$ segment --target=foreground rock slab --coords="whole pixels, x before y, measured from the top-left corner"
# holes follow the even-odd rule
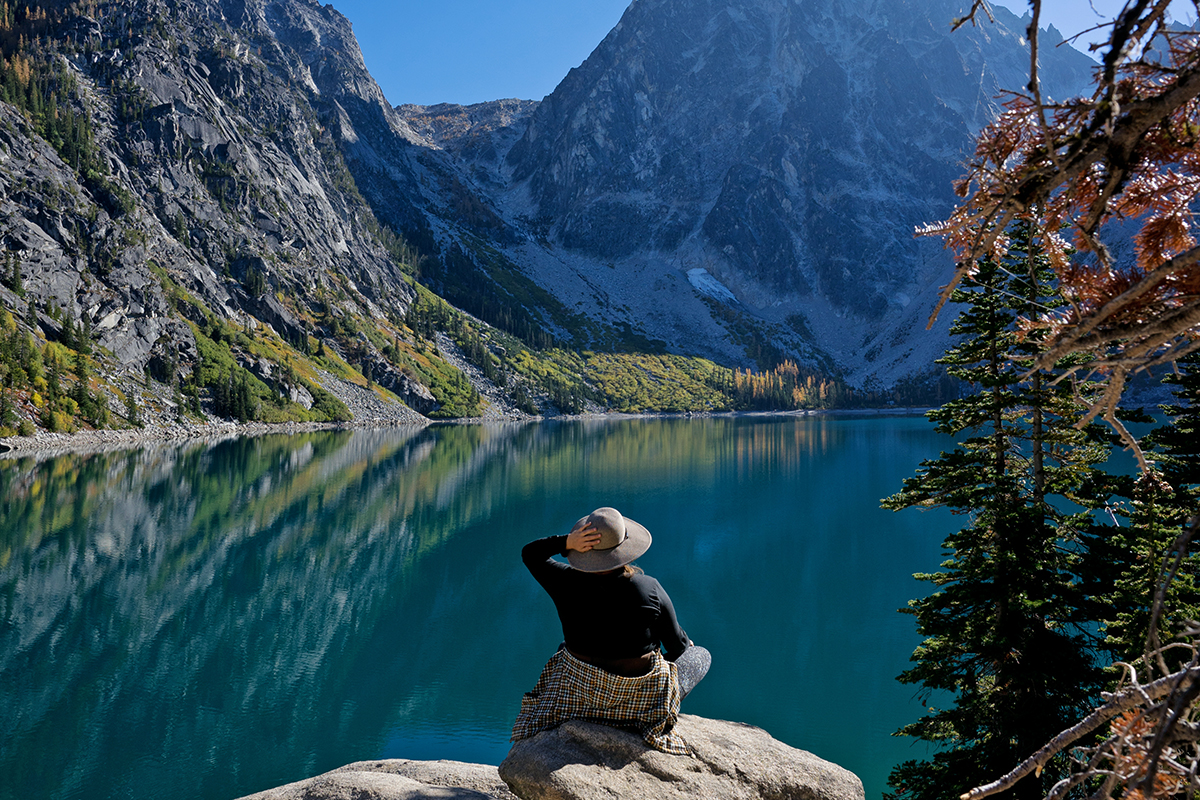
[[[639,735],[576,720],[516,743],[498,770],[501,777],[521,800],[612,800],[616,798],[654,798],[660,800],[701,798],[783,800],[863,800],[864,792],[860,779],[848,770],[777,741],[759,727],[681,714],[677,728],[694,753],[691,757],[667,755],[647,747]]]
[[[393,759],[353,763],[319,776],[247,796],[240,800],[517,800],[499,778],[496,767],[452,761],[416,761]]]

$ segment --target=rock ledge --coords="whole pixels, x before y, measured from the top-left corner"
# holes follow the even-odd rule
[[[353,763],[312,778],[250,795],[240,800],[517,800],[501,781],[494,766],[448,761],[415,761],[400,759],[389,759]]]
[[[681,715],[676,729],[694,752],[692,757],[671,756],[648,748],[639,736],[616,729],[575,720],[515,744],[498,771],[503,780],[522,800],[611,800],[615,798],[654,798],[658,800],[693,798],[721,798],[731,800],[784,800],[862,800],[864,793],[861,780],[848,770],[775,740],[765,730],[746,724]]]
[[[649,748],[637,734],[575,720],[515,744],[500,767],[449,761],[378,760],[354,763],[316,777],[251,795],[241,800],[518,800],[613,800],[617,798],[667,800],[718,798],[722,800],[864,800],[863,784],[853,773],[804,751],[783,744],[758,727],[682,714],[677,729],[693,750],[693,756],[670,756]]]

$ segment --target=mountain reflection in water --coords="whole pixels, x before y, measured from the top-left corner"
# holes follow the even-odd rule
[[[656,543],[640,563],[666,586],[691,637],[714,651],[714,668],[683,711],[759,724],[778,738],[856,770],[877,798],[889,766],[913,753],[889,732],[915,716],[909,690],[893,682],[917,641],[910,619],[894,612],[919,590],[910,573],[935,567],[948,516],[882,513],[876,503],[947,443],[919,418],[768,417],[597,421],[308,433],[0,462],[0,717],[8,722],[0,744],[0,798],[231,798],[376,756],[500,762],[519,700],[560,638],[552,605],[519,563],[525,541],[563,531],[595,506],[612,504],[653,531]]]

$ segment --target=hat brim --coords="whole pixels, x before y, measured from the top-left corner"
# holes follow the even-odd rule
[[[652,539],[651,535],[645,527],[627,517],[623,517],[626,528],[626,539],[617,547],[607,550],[592,550],[584,552],[572,550],[567,553],[567,558],[572,567],[584,572],[602,572],[618,568],[635,560],[641,556],[649,549]]]

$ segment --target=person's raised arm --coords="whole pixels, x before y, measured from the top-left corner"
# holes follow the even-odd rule
[[[536,540],[525,545],[522,550],[522,559],[524,564],[537,581],[548,589],[562,573],[568,570],[568,566],[554,560],[551,556],[558,555],[565,555],[567,536],[558,535]]]
[[[553,555],[565,555],[571,550],[586,552],[590,550],[599,542],[600,533],[590,526],[584,525],[573,529],[568,535],[551,536],[531,542],[522,548],[522,560],[531,573],[540,584],[548,590],[560,578],[571,569],[569,566],[554,560]]]

